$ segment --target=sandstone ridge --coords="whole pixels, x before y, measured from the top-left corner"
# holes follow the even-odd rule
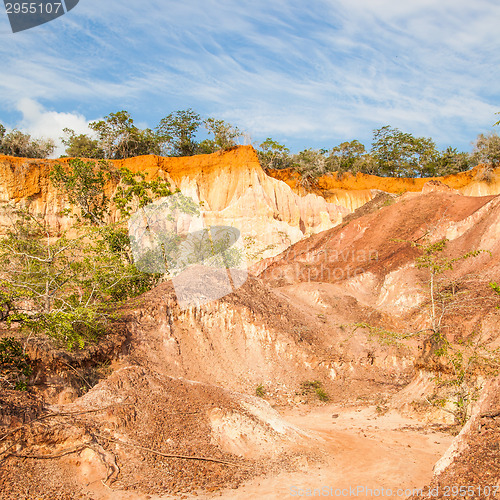
[[[206,224],[228,224],[240,229],[249,253],[257,258],[274,255],[306,236],[331,228],[341,222],[343,215],[348,212],[345,208],[329,203],[321,196],[314,194],[298,195],[285,183],[267,176],[260,166],[255,150],[249,146],[242,146],[223,153],[180,158],[168,158],[150,155],[111,162],[117,167],[125,167],[134,172],[143,172],[150,180],[159,177],[169,181],[173,189],[177,188],[202,206]],[[49,177],[50,169],[57,163],[67,164],[70,159],[44,160],[0,156],[0,202],[14,204],[19,207],[29,206],[34,213],[41,216],[57,231],[67,230],[74,222],[70,217],[61,215],[61,211],[68,208],[67,198],[51,184]],[[116,220],[117,210],[111,205],[109,215],[111,221]],[[4,231],[9,221],[0,219],[0,230]],[[115,184],[106,187],[110,196],[116,188]]]
[[[352,211],[374,198],[377,193],[381,191],[397,195],[408,192],[424,192],[429,190],[429,183],[433,184],[438,183],[467,196],[486,196],[500,194],[500,168],[495,169],[490,179],[486,182],[484,172],[486,167],[481,164],[468,171],[443,177],[423,178],[404,178],[382,177],[359,173],[355,175],[348,173],[342,175],[330,174],[320,177],[315,184],[308,189],[309,191],[322,196],[329,202],[343,206]],[[287,183],[298,194],[304,193],[305,189],[299,183],[300,177],[289,169],[268,171],[268,175]]]
[[[263,172],[255,151],[251,146],[240,146],[226,152],[178,158],[151,155],[112,161],[116,167],[125,167],[135,172],[144,172],[150,179],[160,177],[168,180],[172,186],[202,205],[206,224],[227,224],[238,228],[241,232],[251,260],[274,256],[303,238],[331,228],[342,222],[344,216],[370,201],[381,191],[398,194],[429,189],[429,181],[438,182],[465,195],[472,196],[496,195],[500,193],[500,169],[496,169],[490,182],[480,181],[483,166],[453,176],[431,179],[384,178],[362,174],[337,176],[332,174],[321,177],[308,191],[301,186],[297,175],[287,170]],[[43,217],[57,231],[67,230],[72,224],[72,218],[60,214],[68,205],[66,197],[51,184],[48,174],[55,163],[67,164],[70,159],[46,160],[0,156],[0,202],[25,207],[29,205],[34,213]],[[9,222],[0,216],[0,232],[4,232]],[[111,205],[109,220],[116,220],[116,209]],[[117,185],[108,185],[108,194],[112,194]]]

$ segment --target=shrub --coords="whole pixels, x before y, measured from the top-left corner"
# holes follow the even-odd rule
[[[256,388],[256,394],[259,398],[260,397],[264,398],[266,394],[266,391],[263,385],[264,384],[259,384]]]
[[[307,381],[302,382],[301,386],[303,394],[309,394],[313,393],[317,396],[320,401],[324,402],[329,401],[329,397],[325,390],[324,390],[321,382],[317,380]]]
[[[7,388],[13,388],[17,390],[27,390],[28,384],[28,380],[32,372],[32,368],[31,363],[27,355],[25,354],[21,344],[12,337],[8,337],[0,339],[0,387]]]

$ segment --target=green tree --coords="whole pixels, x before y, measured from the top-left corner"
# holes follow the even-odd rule
[[[143,130],[136,127],[133,120],[127,111],[120,111],[115,113],[111,113],[102,120],[90,123],[89,127],[97,133],[98,137],[98,149],[103,151],[105,159],[122,159],[141,155],[152,154],[160,154],[160,138],[151,130],[147,128]]]
[[[126,168],[122,167],[117,174],[120,179],[116,194],[114,195],[113,200],[117,207],[120,211],[122,216],[129,217],[133,209],[141,208],[151,203],[156,199],[172,195],[169,182],[161,179],[155,179],[147,182],[145,174],[140,172],[134,173]]]
[[[500,368],[500,356],[499,349],[492,349],[474,334],[465,339],[450,338],[444,331],[451,326],[444,323],[445,318],[455,310],[471,303],[466,296],[467,292],[461,289],[460,283],[451,279],[449,274],[458,262],[478,256],[485,252],[480,250],[469,251],[457,257],[450,257],[446,251],[448,240],[442,239],[434,242],[427,236],[421,240],[415,241],[399,240],[395,241],[409,244],[420,251],[415,261],[416,268],[428,271],[423,281],[429,318],[429,327],[415,332],[394,332],[366,323],[355,324],[353,329],[363,328],[369,330],[371,338],[376,338],[382,343],[400,345],[402,340],[413,338],[424,339],[424,345],[430,346],[428,357],[434,361],[429,366],[428,361],[420,362],[425,369],[430,369],[435,372],[436,391],[431,397],[426,399],[428,403],[452,414],[458,426],[462,426],[470,416],[472,406],[481,390],[478,375],[488,377],[498,375]],[[497,285],[490,282],[491,288],[495,289]]]
[[[454,284],[450,282],[447,276],[448,272],[453,270],[456,263],[460,261],[479,256],[484,251],[480,250],[473,250],[454,258],[446,256],[447,239],[442,239],[436,242],[432,242],[425,238],[422,242],[410,242],[412,246],[420,250],[421,254],[415,261],[417,269],[426,269],[428,272],[427,284],[428,288],[430,329],[437,342],[443,340],[443,319],[451,304],[455,303],[458,299]]]
[[[269,137],[260,144],[257,153],[261,165],[264,170],[271,169],[280,169],[289,168],[291,165],[290,149],[288,148]]]
[[[456,148],[448,147],[445,150],[437,153],[434,161],[423,166],[423,177],[438,176],[443,176],[455,174],[468,170],[474,165],[471,157],[468,153],[460,152]]]
[[[117,169],[105,161],[85,161],[78,158],[69,161],[68,165],[55,165],[50,175],[51,181],[68,196],[70,203],[80,210],[79,220],[87,225],[77,227],[77,238],[54,237],[45,223],[28,213],[16,213],[7,237],[0,241],[0,262],[2,269],[0,284],[3,314],[22,323],[22,327],[36,334],[44,333],[64,343],[69,348],[97,339],[106,328],[121,301],[145,292],[157,284],[161,277],[159,273],[143,273],[134,265],[132,248],[124,218],[128,216],[131,210],[146,205],[156,198],[172,194],[168,182],[160,180],[146,181],[143,173],[134,174],[126,168]],[[122,216],[121,220],[114,224],[104,224],[110,203],[115,204]],[[111,181],[119,186],[113,197],[108,196]]]
[[[81,211],[81,217],[86,221],[95,225],[100,226],[104,225],[106,212],[109,206],[109,199],[105,193],[105,184],[110,181],[113,175],[117,178],[118,174],[105,160],[95,161],[85,161],[79,158],[76,158],[69,161],[69,165],[66,167],[60,164],[55,164],[49,175],[52,183],[58,188],[64,191],[72,205],[77,206]]]
[[[198,143],[196,141],[196,134],[202,122],[201,116],[190,108],[186,110],[181,110],[171,113],[161,120],[156,130],[162,146],[162,153],[170,156],[189,156],[197,154]]]
[[[65,135],[61,139],[66,148],[65,152],[67,156],[85,158],[104,158],[105,155],[103,150],[99,147],[99,143],[97,139],[93,139],[89,135],[83,134],[76,135],[75,131],[68,128],[64,128],[63,131]]]
[[[427,176],[426,167],[436,161],[437,151],[434,143],[431,138],[415,137],[408,133],[403,133],[398,129],[387,126],[374,130],[374,135],[371,152],[378,165],[378,174],[383,176],[412,177]]]
[[[326,152],[322,149],[321,151],[310,148],[300,152],[292,157],[293,167],[301,176],[300,183],[303,187],[310,187],[316,183],[318,178],[327,172]]]
[[[365,173],[373,173],[371,168],[372,162],[369,161],[369,157],[363,144],[357,140],[353,140],[348,142],[343,142],[330,150],[327,162],[327,167],[329,171],[341,173],[350,172],[353,174],[360,172]]]
[[[444,392],[444,398],[436,394],[426,402],[453,415],[456,425],[461,428],[471,416],[473,405],[479,397],[482,387],[480,377],[490,378],[498,375],[500,366],[500,359],[498,349],[491,349],[474,335],[464,340],[459,340],[453,344],[446,341],[441,344],[440,348],[436,353],[439,359],[443,359],[449,373],[437,373],[435,379],[438,389]]]
[[[170,185],[167,181],[156,179],[149,181],[145,180],[146,175],[140,172],[134,173],[124,167],[117,169],[110,163],[103,160],[97,161],[85,161],[79,158],[69,160],[69,165],[56,164],[50,173],[50,178],[53,184],[67,195],[70,203],[81,211],[81,219],[95,226],[104,226],[106,222],[106,215],[111,202],[115,204],[123,217],[128,217],[132,209],[136,209],[151,203],[154,199],[171,195]],[[117,185],[115,195],[111,198],[106,194],[106,186],[109,181],[114,181]]]
[[[71,349],[76,345],[83,347],[86,342],[95,340],[104,332],[120,301],[143,292],[154,284],[157,276],[140,274],[120,251],[116,251],[108,242],[108,228],[98,228],[82,232],[77,238],[55,237],[45,223],[27,212],[13,211],[8,214],[12,222],[6,237],[0,240],[0,288],[11,297],[13,306],[6,321],[14,320],[21,323],[21,327],[37,335],[45,333]]]
[[[8,134],[2,124],[0,131],[0,154],[19,157],[34,158],[47,158],[55,149],[55,143],[50,139],[32,139],[31,134],[26,134],[18,130],[12,130]]]
[[[481,250],[470,251],[457,257],[449,257],[446,252],[448,240],[444,239],[434,242],[425,239],[421,242],[411,242],[412,246],[419,249],[422,253],[416,260],[416,268],[426,269],[428,273],[426,284],[428,289],[430,326],[431,336],[428,340],[434,347],[434,355],[444,362],[445,373],[438,372],[435,379],[439,388],[444,388],[448,395],[443,399],[434,397],[429,403],[453,414],[457,426],[463,426],[470,416],[472,405],[477,399],[481,388],[478,379],[478,373],[487,376],[497,375],[500,365],[498,350],[491,349],[474,334],[470,338],[450,341],[443,331],[447,327],[443,322],[446,314],[450,313],[451,309],[465,302],[464,293],[459,290],[459,284],[449,279],[447,273],[453,270],[457,262],[478,256],[485,252]],[[446,403],[452,403],[452,410],[446,408]]]
[[[473,157],[476,163],[486,165],[482,173],[482,180],[489,181],[493,180],[493,170],[500,166],[500,137],[497,133],[493,132],[488,134],[479,134],[474,144]]]
[[[237,145],[237,140],[243,136],[242,132],[236,127],[222,120],[212,118],[208,118],[203,122],[209,134],[213,136],[213,139],[207,139],[201,142],[198,147],[198,151],[204,154],[227,150]]]
[[[80,159],[71,159],[67,167],[60,165],[55,165],[50,175],[53,184],[67,195],[71,204],[81,211],[80,220],[89,224],[99,229],[99,238],[106,243],[110,251],[119,255],[121,259],[131,266],[134,261],[134,255],[141,255],[141,259],[156,259],[155,255],[147,255],[144,258],[141,250],[133,247],[134,243],[129,236],[128,227],[128,219],[132,212],[140,210],[159,198],[170,197],[173,193],[168,182],[162,179],[146,180],[146,175],[140,172],[134,173],[124,167],[117,169],[107,162],[103,161],[84,161]],[[194,213],[198,207],[194,207],[193,201],[179,194],[175,199],[175,204],[173,208],[184,213]],[[156,276],[153,281],[159,279],[160,274],[153,270],[148,271],[148,266],[142,265],[143,272],[136,269],[138,275],[134,278],[139,283],[149,283],[148,273]],[[119,220],[113,224],[106,223],[106,216],[111,203],[115,205],[120,215]],[[109,191],[111,181],[117,185],[113,197],[104,194]],[[145,217],[143,212],[139,217]]]

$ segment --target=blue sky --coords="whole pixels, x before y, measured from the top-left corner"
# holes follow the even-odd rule
[[[140,1],[125,0],[82,0],[71,12],[43,26],[15,34],[9,33],[4,6],[0,4],[0,121],[39,136],[59,137],[65,125],[84,133],[88,122],[125,108],[139,126],[153,127],[170,112],[191,107],[203,115],[225,119],[247,132],[250,141],[257,144],[269,136],[296,151],[308,147],[329,148],[345,140],[358,139],[369,145],[374,129],[388,124],[419,136],[432,137],[441,148],[450,145],[469,152],[478,133],[490,131],[500,109],[500,3],[496,0],[341,0],[255,0],[248,2],[229,0]]]

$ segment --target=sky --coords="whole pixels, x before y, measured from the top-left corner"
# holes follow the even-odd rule
[[[4,5],[0,4],[0,122],[10,128],[17,128],[38,137],[60,138],[64,126],[85,134],[88,123],[120,110],[129,110],[137,126],[154,128],[161,119],[173,111],[192,108],[202,115],[223,119],[245,131],[249,143],[258,144],[269,136],[296,152],[309,147],[329,149],[343,141],[357,139],[369,147],[374,129],[389,125],[418,136],[432,137],[440,148],[451,146],[470,152],[476,135],[493,131],[500,109],[500,2],[493,0],[256,0],[248,3],[234,0],[152,0],[145,2],[126,0],[81,0],[75,8],[63,16],[44,25],[14,34],[10,32]]]

